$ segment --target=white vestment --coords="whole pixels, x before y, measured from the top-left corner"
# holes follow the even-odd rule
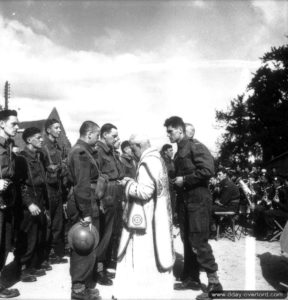
[[[170,248],[170,253],[165,254],[162,247],[158,247],[158,254],[165,261],[167,257],[174,259],[172,232],[172,221],[167,172],[163,162],[161,161],[159,152],[153,148],[149,148],[143,152],[139,164],[136,181],[130,184],[128,192],[130,196],[142,200],[147,222],[147,227],[144,234],[130,233],[130,238],[124,256],[117,266],[113,296],[118,299],[168,299],[172,297],[174,276],[173,278],[172,266],[168,271],[160,271],[159,265],[155,251],[155,246],[154,242],[155,238],[155,221],[154,217],[158,213],[158,221],[162,214],[168,217],[164,220],[169,220],[169,231],[168,227],[159,225],[160,230],[163,234],[158,234],[158,244],[168,245],[166,253]],[[168,193],[167,197],[168,209],[164,209],[164,205],[160,206],[161,214],[154,211],[155,201],[155,190],[159,196],[163,190]],[[150,176],[142,163],[146,164],[151,173]],[[167,185],[167,189],[163,189],[163,185]],[[155,187],[155,183],[154,178],[157,182],[157,187]],[[124,227],[124,234],[128,232]],[[161,241],[162,237],[166,240]]]

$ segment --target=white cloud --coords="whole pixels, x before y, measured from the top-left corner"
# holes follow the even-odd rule
[[[266,22],[270,25],[277,23],[279,24],[283,23],[287,25],[288,11],[288,1],[284,0],[285,1],[265,0],[255,0],[253,1],[252,2],[252,6],[256,8],[260,12],[261,12]]]
[[[20,108],[19,116],[21,120],[40,119],[47,117],[53,107],[56,106],[72,142],[76,141],[79,126],[87,119],[91,119],[102,125],[107,122],[114,123],[119,129],[122,139],[127,139],[132,132],[145,130],[155,144],[159,146],[167,141],[163,124],[165,119],[172,115],[182,116],[186,121],[193,122],[197,129],[197,136],[211,148],[215,150],[215,142],[219,132],[213,128],[215,108],[236,96],[239,89],[245,87],[249,72],[256,68],[257,62],[235,60],[211,61],[199,60],[200,54],[193,47],[193,41],[184,41],[180,39],[177,43],[165,45],[166,55],[162,52],[156,53],[145,53],[114,55],[106,55],[95,52],[81,51],[73,51],[57,45],[48,38],[26,26],[16,21],[5,20],[0,17],[0,63],[1,67],[0,82],[10,80],[12,91],[11,107]],[[213,85],[214,78],[202,75],[214,71],[218,86]],[[110,36],[121,38],[121,34],[116,32],[110,32]],[[231,80],[231,72],[235,76]]]

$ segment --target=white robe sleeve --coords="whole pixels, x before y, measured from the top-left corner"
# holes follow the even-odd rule
[[[130,196],[138,198],[138,199],[147,201],[151,199],[155,190],[155,186],[153,181],[151,177],[148,174],[145,168],[141,164],[139,168],[137,180],[132,183],[127,185],[128,190],[127,191],[127,192]]]

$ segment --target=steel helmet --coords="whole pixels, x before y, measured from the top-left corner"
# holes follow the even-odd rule
[[[99,234],[96,228],[92,224],[88,225],[85,225],[80,222],[78,222],[71,227],[68,233],[68,241],[70,248],[71,248],[77,253],[84,256],[90,254],[92,250],[96,248],[99,242]]]

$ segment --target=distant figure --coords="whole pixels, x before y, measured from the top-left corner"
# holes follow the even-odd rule
[[[134,158],[134,157],[129,141],[123,141],[121,145],[122,155],[121,153],[120,160],[124,167],[124,176],[126,177],[135,178],[136,176],[136,172],[137,164]]]
[[[217,177],[219,181],[219,194],[217,198],[214,203],[213,210],[215,212],[231,211],[235,212],[237,211],[239,207],[240,197],[240,193],[239,189],[237,185],[231,181],[227,174],[229,172],[224,168],[223,168],[218,171],[217,176]]]
[[[185,123],[186,136],[190,139],[193,139],[195,134],[195,127],[190,123]]]

